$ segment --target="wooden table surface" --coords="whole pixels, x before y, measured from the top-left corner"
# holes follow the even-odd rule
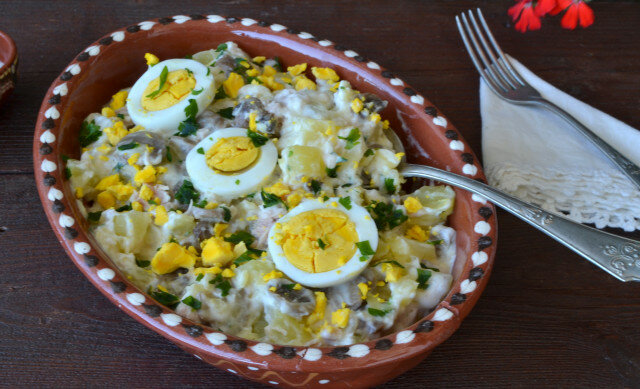
[[[150,18],[180,14],[220,14],[276,22],[342,44],[394,71],[448,115],[476,152],[480,155],[481,141],[477,75],[462,46],[452,17],[467,8],[481,7],[504,49],[545,79],[574,96],[640,129],[640,33],[640,3],[632,1],[599,1],[591,3],[596,13],[595,25],[585,30],[568,31],[560,28],[558,19],[544,21],[542,30],[524,35],[514,31],[506,12],[512,0],[460,1],[255,1],[243,0],[214,2],[116,1],[0,1],[0,28],[14,36],[20,53],[20,81],[11,99],[0,110],[0,382],[0,386],[53,386],[166,387],[187,386],[248,387],[250,383],[203,363],[141,325],[116,308],[77,271],[57,241],[43,213],[34,185],[31,149],[37,110],[50,83],[79,51],[107,32]],[[621,283],[511,215],[500,211],[498,252],[491,280],[481,299],[459,330],[417,367],[383,387],[459,386],[463,387],[534,386],[640,387],[640,284]]]

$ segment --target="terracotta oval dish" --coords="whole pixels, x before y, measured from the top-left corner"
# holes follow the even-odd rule
[[[16,45],[10,36],[0,30],[0,104],[2,104],[14,89],[17,76],[18,59]]]
[[[387,69],[355,52],[307,33],[293,30],[281,25],[215,15],[180,15],[138,23],[106,35],[82,51],[52,84],[42,104],[38,117],[34,141],[35,178],[44,209],[56,235],[77,267],[108,298],[129,315],[206,362],[240,376],[267,384],[289,387],[369,387],[391,379],[416,365],[457,329],[476,302],[485,286],[492,266],[496,248],[496,219],[494,207],[482,199],[456,189],[456,206],[447,223],[457,231],[457,255],[454,267],[452,288],[443,301],[431,312],[406,329],[362,344],[336,347],[295,347],[274,345],[241,339],[189,321],[159,304],[132,284],[116,268],[89,235],[87,223],[81,214],[65,175],[62,156],[79,157],[78,132],[85,117],[109,100],[113,93],[132,84],[147,69],[143,59],[145,52],[152,52],[161,58],[180,58],[188,54],[216,47],[220,42],[234,41],[251,55],[280,56],[285,66],[305,62],[311,66],[330,67],[360,91],[374,93],[390,103],[382,114],[405,142],[410,162],[428,164],[477,179],[484,179],[478,160],[453,126],[431,103]]]

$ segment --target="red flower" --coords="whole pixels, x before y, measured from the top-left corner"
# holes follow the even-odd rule
[[[554,9],[553,8],[550,12],[551,15],[556,15],[563,11],[570,6],[573,2],[572,0],[557,0],[557,3]]]
[[[562,27],[568,29],[575,29],[579,21],[581,27],[585,28],[593,24],[594,20],[594,14],[591,8],[582,0],[574,0],[568,7],[565,14],[562,19],[561,22]]]
[[[517,4],[511,7],[508,12],[512,19],[517,22],[515,26],[516,30],[524,33],[528,30],[535,30],[540,29],[541,25],[539,16],[534,11],[532,4],[532,0],[517,0]]]
[[[558,0],[538,0],[538,1],[535,7],[535,11],[538,16],[543,16],[550,12],[556,8],[558,3]]]

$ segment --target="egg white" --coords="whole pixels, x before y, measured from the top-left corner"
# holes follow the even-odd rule
[[[207,136],[201,141],[188,153],[185,163],[187,172],[196,189],[208,196],[216,195],[227,198],[243,196],[257,190],[272,173],[276,165],[278,157],[277,149],[271,140],[260,147],[260,153],[257,160],[249,167],[240,173],[226,175],[217,173],[207,165],[205,155],[198,152],[200,148],[206,153],[219,139],[240,136],[247,136],[247,128],[228,128],[226,129],[218,130]]]
[[[365,270],[373,255],[366,261],[359,260],[362,255],[359,249],[344,265],[330,271],[318,273],[309,273],[296,267],[286,258],[282,246],[275,242],[275,233],[281,233],[282,225],[295,216],[301,213],[318,209],[331,209],[343,211],[355,225],[359,242],[369,241],[371,248],[376,251],[378,244],[378,231],[375,223],[365,208],[352,203],[351,209],[347,209],[339,203],[338,198],[331,198],[324,202],[316,199],[308,199],[303,202],[278,220],[270,230],[268,238],[268,250],[277,269],[281,271],[294,281],[309,287],[327,287],[339,284],[350,280]],[[337,207],[331,206],[333,202],[337,203]]]
[[[209,104],[213,101],[215,93],[215,86],[214,77],[210,73],[208,67],[196,61],[188,59],[171,59],[160,62],[149,68],[136,82],[130,90],[126,104],[130,117],[135,124],[143,126],[147,130],[165,133],[167,135],[173,135],[177,130],[179,124],[187,118],[185,111],[190,99],[195,99],[198,106],[198,114],[202,113]],[[159,77],[165,65],[169,72],[184,69],[190,69],[196,81],[195,91],[202,89],[202,92],[196,95],[191,94],[176,104],[165,109],[156,111],[147,111],[142,106],[142,100],[145,90],[151,81]]]

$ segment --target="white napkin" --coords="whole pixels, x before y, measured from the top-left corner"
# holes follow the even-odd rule
[[[640,229],[640,191],[594,146],[562,119],[554,114],[543,109],[518,106],[502,100],[481,80],[480,91],[483,155],[485,171],[490,184],[527,202],[536,204],[549,211],[563,213],[577,222],[595,224],[597,228],[618,227],[628,231]],[[640,165],[640,132],[616,119],[558,90],[532,73],[516,60],[511,59],[514,66],[527,81],[547,99],[571,114],[583,124],[636,164]]]

